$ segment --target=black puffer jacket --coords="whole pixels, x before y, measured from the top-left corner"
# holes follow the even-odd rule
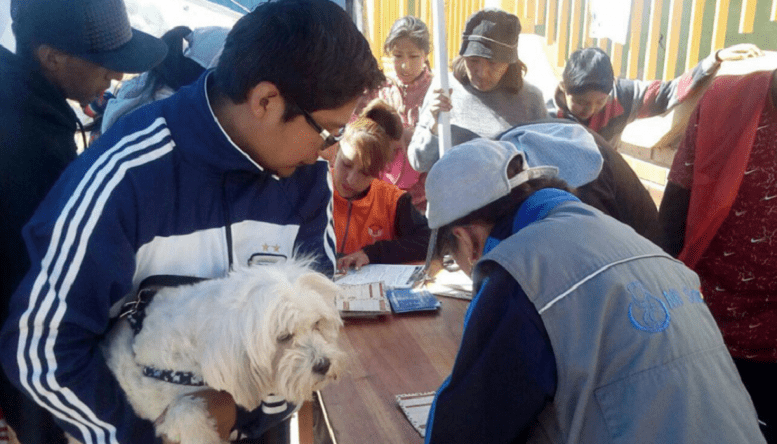
[[[18,56],[0,46],[0,265],[0,325],[5,321],[11,295],[29,268],[30,262],[21,234],[22,229],[65,168],[77,155],[74,137],[77,126],[77,117],[62,93],[41,74],[33,62]],[[50,414],[27,399],[7,382],[4,375],[0,375],[0,405],[4,406],[6,418],[16,431],[21,442],[64,443],[64,435],[53,423]]]
[[[0,296],[0,321],[4,321],[9,298],[29,267],[29,261],[21,236],[21,230],[61,173],[70,162],[76,158],[76,147],[74,136],[77,126],[75,114],[62,93],[35,68],[33,62],[24,59],[0,47],[0,130],[0,223],[0,250],[2,266],[2,292]]]

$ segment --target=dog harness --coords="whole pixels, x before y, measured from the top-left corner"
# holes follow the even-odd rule
[[[154,275],[142,280],[136,299],[127,303],[122,307],[120,317],[126,317],[135,336],[141,331],[146,309],[159,289],[167,287],[175,287],[194,284],[206,280],[205,278],[171,275]],[[205,384],[202,377],[191,372],[186,372],[171,370],[161,370],[151,366],[143,366],[143,376],[154,378],[165,382],[190,386],[204,386]]]

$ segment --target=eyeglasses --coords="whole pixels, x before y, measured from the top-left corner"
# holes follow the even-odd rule
[[[321,150],[328,148],[333,145],[337,143],[342,139],[345,129],[345,125],[339,130],[338,134],[332,134],[327,130],[321,127],[312,117],[308,112],[301,108],[299,108],[306,120],[309,125],[315,130],[316,130],[324,141],[324,146]]]

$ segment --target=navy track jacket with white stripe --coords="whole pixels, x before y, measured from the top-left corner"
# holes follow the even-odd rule
[[[146,276],[164,274],[210,277],[222,277],[231,269],[297,254],[316,255],[319,269],[331,276],[334,269],[334,237],[331,219],[331,193],[325,161],[299,168],[290,178],[279,178],[261,168],[231,142],[213,115],[207,97],[206,86],[209,73],[168,99],[148,105],[120,120],[64,172],[23,232],[33,266],[12,298],[10,316],[0,336],[0,360],[10,379],[40,404],[52,411],[65,430],[86,443],[157,443],[151,422],[137,418],[97,347],[116,318],[125,296],[131,295]]]

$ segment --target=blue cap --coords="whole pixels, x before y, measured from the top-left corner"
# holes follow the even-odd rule
[[[574,188],[595,180],[601,171],[603,159],[592,135],[580,125],[561,123],[543,123],[520,126],[502,135],[500,141],[477,139],[455,146],[433,165],[426,178],[427,214],[429,228],[436,229],[459,219],[509,194],[513,188],[532,179],[557,176]],[[524,169],[512,178],[508,177],[508,165],[516,156],[522,156]]]

